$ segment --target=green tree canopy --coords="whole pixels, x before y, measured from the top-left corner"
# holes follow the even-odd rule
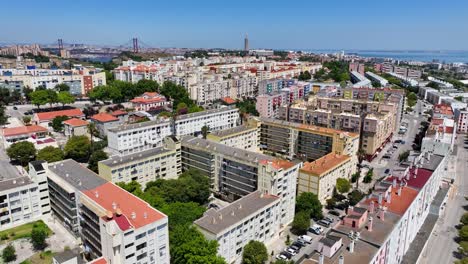
[[[90,145],[90,141],[88,137],[83,135],[84,136],[72,136],[67,142],[64,148],[65,156],[66,158],[70,158],[75,160],[79,162],[87,161],[89,156]]]
[[[22,166],[26,166],[29,162],[35,159],[36,151],[36,150],[33,143],[26,141],[20,141],[22,142],[17,142],[12,144],[7,150],[7,154],[10,158],[10,159],[18,161]]]
[[[261,242],[253,240],[250,240],[245,246],[243,252],[242,259],[242,263],[245,264],[261,264],[265,263],[268,259],[268,254],[266,246]]]
[[[108,159],[108,155],[102,150],[96,150],[98,151],[94,151],[90,156],[88,164],[88,168],[93,171],[97,173],[98,173],[98,162],[104,160]]]
[[[31,232],[31,243],[32,243],[34,248],[38,250],[42,250],[43,249],[47,246],[46,239],[48,236],[48,232],[44,228],[37,226],[39,227],[33,227],[32,231]]]
[[[339,193],[345,193],[349,192],[350,188],[351,188],[351,184],[350,183],[347,179],[343,178],[337,178],[336,183],[336,188]]]
[[[63,131],[64,127],[64,126],[63,122],[69,119],[69,117],[67,116],[58,116],[54,118],[51,123],[51,126],[55,132],[59,132]]]
[[[42,105],[44,105],[48,103],[49,101],[49,93],[46,91],[48,90],[37,90],[29,94],[31,99],[31,103],[35,105],[39,108]]]
[[[2,258],[4,262],[11,262],[16,260],[17,258],[16,251],[12,244],[8,244],[4,249],[2,253]]]
[[[64,159],[64,155],[63,151],[59,148],[57,148],[52,146],[48,146],[44,148],[40,150],[39,149],[36,159],[39,160],[44,160],[50,163],[53,162],[60,161]]]
[[[310,225],[310,214],[306,211],[299,211],[299,212],[295,214],[294,219],[292,225],[291,232],[292,232],[297,235],[301,235],[306,234],[308,229]]]
[[[24,124],[27,125],[31,122],[31,116],[23,116],[22,119]]]
[[[57,97],[58,102],[62,104],[62,106],[66,105],[67,104],[71,104],[75,102],[75,98],[74,96],[69,93],[71,92],[66,91],[62,91],[58,93],[58,99]]]
[[[296,213],[299,212],[304,211],[309,213],[311,217],[315,218],[319,218],[319,219],[323,217],[322,208],[322,206],[316,194],[309,192],[304,192],[297,196],[296,201]]]
[[[5,110],[5,106],[1,104],[0,105],[0,125],[2,126],[6,124],[8,120],[8,117]]]
[[[205,211],[205,207],[199,205],[198,203],[192,202],[183,203],[179,202],[175,202],[173,203],[165,204],[159,209],[169,217],[169,226],[172,230],[172,228],[178,226],[185,225],[189,226],[196,220],[202,216]]]
[[[464,225],[459,231],[459,236],[462,241],[468,241],[468,225]]]
[[[60,83],[62,84],[57,84],[54,88],[57,92],[61,92],[64,91],[69,92],[70,90],[70,89],[69,85],[68,85],[64,83]]]

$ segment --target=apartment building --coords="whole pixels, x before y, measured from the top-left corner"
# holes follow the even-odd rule
[[[40,86],[44,86],[48,89],[53,89],[58,84],[67,84],[70,88],[70,93],[78,96],[85,95],[95,87],[101,85],[106,85],[106,78],[105,73],[99,69],[89,68],[85,68],[79,65],[71,70],[65,69],[0,69],[0,84],[7,83],[9,87],[19,90],[26,86],[34,89]]]
[[[366,77],[372,81],[378,82],[382,87],[383,87],[387,86],[389,82],[384,78],[372,72],[368,71],[369,72],[365,72],[365,77]]]
[[[32,176],[24,176],[14,167],[6,161],[1,161],[0,164],[2,168],[2,176],[0,182],[0,206],[1,210],[0,217],[0,230],[8,229],[8,228],[33,221],[38,219],[43,215],[50,213],[50,205],[47,187],[47,180],[43,172],[38,168],[40,172],[30,175]]]
[[[333,153],[343,155],[350,155],[354,159],[358,150],[359,144],[359,135],[355,133],[342,131],[328,128],[284,121],[266,118],[251,118],[249,121],[249,126],[257,127],[259,130],[260,150],[282,156],[291,159],[296,158],[309,161],[318,159],[329,153]]]
[[[351,71],[350,73],[351,79],[353,83],[353,87],[355,88],[364,87],[372,87],[372,85],[371,81],[364,76],[364,75],[356,71]]]
[[[362,75],[364,75],[365,69],[365,65],[363,63],[351,62],[353,63],[349,63],[349,66],[348,71],[351,72],[357,72]]]
[[[227,263],[241,263],[243,250],[244,246],[251,240],[259,241],[268,245],[274,239],[279,237],[279,233],[281,229],[280,218],[280,197],[259,191],[255,191],[243,197],[223,208],[219,210],[210,209],[200,218],[194,222],[195,227],[209,240],[214,240],[218,242],[218,255],[224,258]]]
[[[242,126],[235,127],[223,130],[214,131],[207,135],[207,139],[211,141],[217,142],[231,147],[234,147],[251,151],[257,151],[259,147],[258,140],[258,129],[253,127]]]
[[[461,109],[458,114],[457,123],[457,132],[460,133],[468,133],[468,111],[465,107],[465,109]]]
[[[333,195],[333,191],[336,185],[336,180],[339,178],[351,179],[351,175],[356,172],[357,164],[355,159],[353,159],[348,155],[341,155],[330,153],[312,162],[305,162],[299,172],[298,183],[298,195],[304,192],[311,192],[317,195],[321,203],[325,204],[327,199],[331,198]]]
[[[66,160],[47,165],[47,174],[51,199],[52,210],[65,226],[76,235],[81,237],[86,257],[89,259],[102,258],[103,263],[160,263],[169,264],[168,218],[145,202],[114,184],[103,179],[73,160]]]
[[[215,131],[235,127],[239,122],[240,116],[237,108],[231,107],[224,107],[215,109],[178,116],[176,120],[167,121],[157,120],[133,124],[128,124],[108,129],[108,145],[110,149],[118,153],[125,154],[142,151],[151,148],[161,146],[164,138],[173,134],[177,136],[186,135],[199,135],[203,126],[208,126],[210,131]]]
[[[276,93],[274,94],[264,94],[257,96],[256,101],[256,109],[259,114],[259,116],[264,117],[273,118],[277,116],[279,107],[284,104],[285,100],[284,95],[280,93]]]
[[[169,101],[165,98],[166,97],[155,92],[146,92],[142,95],[135,98],[131,100],[132,106],[136,111],[148,111],[158,109],[169,108],[167,109],[172,108],[172,102]]]
[[[232,74],[230,94],[230,97],[234,99],[251,98],[255,97],[258,93],[257,85],[258,85],[257,77],[255,76],[250,75],[246,74]]]
[[[357,205],[348,208],[347,214],[340,223],[332,230],[330,234],[341,236],[348,233],[348,239],[343,240],[343,246],[330,257],[317,253],[310,258],[317,261],[322,258],[323,263],[367,263],[378,264],[416,263],[419,255],[414,252],[407,254],[411,244],[416,237],[424,235],[418,232],[424,224],[426,229],[431,228],[436,224],[441,207],[448,192],[448,188],[442,184],[442,178],[445,174],[446,157],[424,153],[417,156],[413,163],[405,164],[398,173],[388,177],[376,185],[372,193],[363,198]]]
[[[106,113],[99,113],[90,117],[91,122],[94,123],[96,128],[99,133],[99,135],[103,137],[107,135],[108,130],[114,127],[121,125],[121,123],[120,119],[110,114]]]
[[[232,147],[202,139],[190,136],[186,136],[181,139],[182,151],[182,165],[183,171],[192,168],[197,169],[210,178],[212,183],[211,187],[215,193],[219,194],[226,200],[233,201],[257,190],[281,197],[281,204],[280,223],[284,225],[288,224],[293,220],[296,191],[296,181],[300,165],[285,160],[279,159],[266,155]]]
[[[136,181],[144,187],[148,182],[157,180],[158,179],[176,179],[181,172],[181,148],[179,140],[174,137],[170,136],[163,139],[163,146],[152,148],[139,152],[126,155],[115,155],[98,163],[99,172],[99,176],[107,180],[115,183],[120,182],[127,182]]]

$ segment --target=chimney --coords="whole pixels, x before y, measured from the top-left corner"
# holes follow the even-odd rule
[[[324,257],[322,253],[320,253],[319,257],[318,264],[324,264]]]
[[[381,205],[383,201],[383,194],[381,193],[379,193],[378,198],[378,204]]]
[[[211,222],[212,224],[216,224],[216,218],[214,217],[212,217],[212,221]]]
[[[410,170],[409,169],[405,172],[405,176],[406,180],[410,180]]]
[[[395,188],[396,188],[397,183],[396,178],[393,178],[392,187]]]
[[[111,211],[107,211],[106,214],[107,219],[110,220],[113,218],[113,213]]]
[[[392,192],[389,192],[387,196],[387,203],[391,203],[391,198]]]
[[[136,213],[134,212],[131,213],[131,218],[134,219],[136,219]]]
[[[99,194],[98,191],[95,191],[95,197],[98,198],[99,198]]]
[[[115,212],[117,216],[121,216],[122,214],[122,212],[120,208],[116,208],[116,211]]]
[[[418,171],[419,167],[419,165],[416,165],[414,171],[414,178],[417,178]]]
[[[372,232],[373,218],[371,217],[369,217],[368,222],[368,231],[371,232]]]
[[[401,186],[400,186],[397,193],[399,197],[400,195],[401,197],[402,187]]]
[[[144,219],[147,219],[147,212],[144,212],[143,215]]]
[[[339,258],[339,262],[337,263],[341,264],[344,264],[344,257],[341,255]]]
[[[353,206],[348,206],[347,210],[347,214],[351,214],[353,211]]]
[[[350,253],[354,253],[354,251],[355,241],[353,240],[352,239],[349,245],[349,251]]]
[[[374,201],[371,201],[370,204],[369,209],[370,213],[374,213],[375,209]]]
[[[385,215],[385,211],[382,207],[382,209],[380,209],[379,213],[379,217],[381,221],[384,221]]]
[[[218,216],[221,221],[223,219],[223,215],[220,213]]]
[[[112,203],[112,207],[115,211],[117,207],[117,204],[114,202]]]

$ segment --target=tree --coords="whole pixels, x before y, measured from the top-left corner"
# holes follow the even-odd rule
[[[46,241],[46,239],[48,235],[47,230],[41,227],[33,227],[32,231],[31,232],[31,243],[32,243],[34,248],[38,250],[42,250],[43,249],[47,246]]]
[[[352,174],[351,178],[351,182],[354,183],[358,181],[360,177],[360,173],[359,172],[355,172],[357,173]]]
[[[292,232],[297,235],[301,235],[306,234],[308,229],[310,225],[310,216],[308,212],[306,211],[300,211],[295,214],[291,229],[291,233]]]
[[[370,183],[372,181],[373,173],[373,168],[372,168],[370,169],[369,169],[367,173],[366,174],[366,175],[363,180],[364,183]]]
[[[21,141],[19,142],[13,143],[7,150],[7,154],[10,158],[10,159],[18,161],[22,166],[26,166],[30,161],[34,160],[36,154],[36,150],[33,143],[26,141]]]
[[[468,225],[468,212],[467,212],[463,214],[460,220],[460,222],[464,225]]]
[[[67,91],[62,91],[58,93],[57,98],[58,102],[62,104],[62,108],[63,107],[67,104],[71,104],[75,102],[75,97],[72,95]]]
[[[27,101],[31,101],[31,96],[30,98],[31,92],[32,94],[34,90],[30,88],[27,86],[22,89],[23,94]]]
[[[399,154],[399,162],[402,162],[407,160],[409,156],[410,152],[409,149],[408,151],[403,152]]]
[[[461,255],[465,257],[467,257],[468,255],[468,241],[462,241],[459,243],[459,247],[458,250]]]
[[[47,104],[48,102],[51,108],[52,106],[52,105],[58,102],[58,94],[53,90],[46,90],[47,94]]]
[[[171,248],[170,252],[171,256],[171,263],[180,264],[188,263],[197,264],[226,264],[223,258],[217,255],[217,250],[218,244],[216,240],[206,240],[204,236],[194,227],[182,226],[178,226],[170,232],[170,236]]]
[[[298,80],[302,81],[309,80],[312,78],[312,77],[309,71],[304,71],[306,72],[301,72],[298,77]]]
[[[201,132],[204,140],[205,139],[206,139],[209,132],[209,126],[205,125],[201,128]]]
[[[16,260],[17,258],[16,251],[12,244],[8,244],[4,249],[2,253],[2,258],[4,262],[11,262]]]
[[[62,84],[57,84],[54,88],[57,92],[61,92],[65,91],[68,92],[70,91],[70,87],[66,84],[64,83],[60,83]]]
[[[468,241],[468,225],[464,225],[459,231],[459,238],[463,241]]]
[[[296,212],[299,212],[304,211],[309,213],[310,217],[315,218],[321,219],[323,217],[322,210],[322,206],[316,194],[309,192],[304,192],[297,196],[296,203]]]
[[[261,264],[265,263],[268,259],[268,253],[265,245],[261,242],[253,240],[250,240],[245,246],[243,252],[242,259],[242,263],[245,264]]]
[[[52,146],[48,146],[44,148],[40,150],[39,149],[36,159],[39,160],[44,160],[50,163],[53,162],[60,161],[64,159],[64,155],[63,151],[59,148],[57,148]]]
[[[7,88],[2,88],[4,87],[0,88],[0,102],[4,104],[5,105],[9,104],[11,101],[10,94],[10,90]]]
[[[27,125],[31,122],[31,117],[29,116],[23,116],[22,119],[24,124]]]
[[[336,181],[336,187],[337,191],[341,193],[346,193],[350,191],[351,185],[347,179],[343,178],[338,178]]]
[[[5,110],[5,106],[1,104],[0,105],[0,124],[1,126],[5,125],[8,121],[8,115],[7,117]]]
[[[51,126],[55,132],[59,132],[63,131],[64,127],[63,122],[69,119],[69,117],[67,116],[58,116],[54,118],[51,123]]]
[[[37,90],[29,94],[31,99],[31,103],[39,108],[42,105],[44,105],[48,103],[49,101],[49,92],[48,94],[47,90]]]
[[[364,193],[358,190],[353,190],[348,194],[349,204],[352,206],[356,205],[365,195]]]
[[[185,203],[179,202],[174,202],[176,203],[171,203],[163,205],[160,210],[167,215],[170,219],[169,224],[169,228],[171,229],[177,226],[185,225],[189,226],[196,220],[202,216],[206,209],[198,204],[194,202],[189,202]]]
[[[468,264],[468,257],[466,257],[460,260],[455,261],[454,264]]]
[[[67,142],[64,148],[65,156],[66,158],[70,158],[80,162],[87,161],[89,156],[90,145],[90,141],[88,137],[83,135],[84,136],[72,136]]]
[[[98,173],[98,162],[104,160],[108,159],[108,155],[102,150],[96,150],[98,151],[94,151],[90,156],[88,164],[88,168],[93,171],[97,173]]]

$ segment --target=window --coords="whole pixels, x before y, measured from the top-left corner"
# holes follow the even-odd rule
[[[138,250],[142,249],[146,247],[146,242],[145,242],[141,244],[136,247],[136,250]]]
[[[132,257],[134,257],[134,253],[129,254],[131,255],[126,256],[126,259],[128,259]]]
[[[142,233],[142,234],[137,235],[135,239],[137,240],[146,236],[146,233]]]
[[[128,248],[133,246],[134,245],[133,241],[132,243],[130,243],[126,245],[125,244],[125,248]]]
[[[164,257],[166,254],[166,246],[163,246],[159,248],[159,255],[160,257]]]

